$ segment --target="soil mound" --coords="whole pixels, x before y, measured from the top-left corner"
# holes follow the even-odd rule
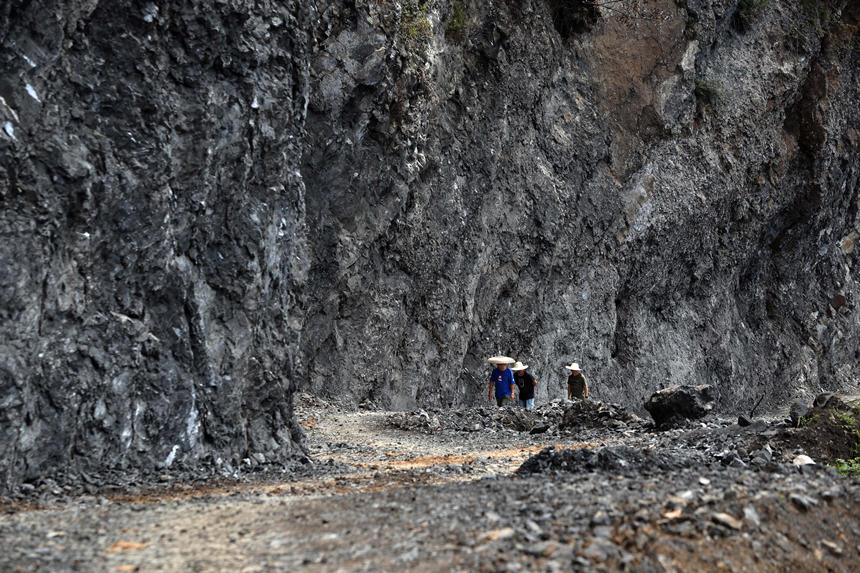
[[[848,460],[860,458],[860,400],[846,398],[839,395],[825,394],[817,397],[813,403],[802,416],[797,418],[797,428],[787,428],[775,438],[777,444],[783,451],[808,455],[818,463],[833,465],[838,464],[837,460]]]

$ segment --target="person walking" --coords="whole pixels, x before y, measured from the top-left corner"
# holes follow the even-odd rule
[[[528,365],[524,365],[519,361],[510,368],[514,373],[514,380],[517,387],[519,397],[518,402],[521,407],[527,409],[534,409],[534,404],[535,388],[537,384],[537,380],[530,373],[526,372]]]
[[[493,357],[487,361],[495,365],[489,380],[489,399],[493,399],[494,395],[498,407],[502,407],[513,402],[513,395],[515,383],[512,371],[507,366],[515,361],[507,357]]]
[[[568,377],[568,399],[576,398],[581,400],[588,399],[589,390],[585,376],[581,373],[579,364],[573,363],[564,367],[571,371]]]

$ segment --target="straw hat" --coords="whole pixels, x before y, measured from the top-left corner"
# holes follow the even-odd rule
[[[580,371],[580,367],[579,364],[575,362],[571,364],[564,367],[567,369],[573,371]]]
[[[514,365],[510,367],[510,369],[515,371],[526,370],[528,367],[528,365],[523,365],[521,362],[517,361]]]
[[[499,355],[501,356],[494,356],[487,359],[487,363],[498,365],[503,364],[507,365],[508,364],[512,364],[516,362],[514,359],[509,357]]]

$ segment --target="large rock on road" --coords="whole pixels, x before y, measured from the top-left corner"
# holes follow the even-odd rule
[[[715,398],[713,392],[713,388],[709,385],[694,386],[690,385],[681,385],[660,390],[654,393],[643,407],[649,412],[658,427],[670,427],[691,419],[698,419],[707,415],[713,407]]]

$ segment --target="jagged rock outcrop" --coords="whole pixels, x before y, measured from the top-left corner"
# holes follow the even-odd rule
[[[298,450],[301,434],[293,419],[291,402],[298,345],[291,297],[303,278],[303,188],[299,172],[300,140],[308,91],[309,11],[298,1],[177,2],[13,0],[0,6],[0,369],[0,489],[65,468],[90,472],[106,468],[149,468],[244,457],[256,453],[281,460]]]
[[[579,11],[588,1],[469,2],[319,2],[303,173],[306,182],[311,261],[308,287],[299,299],[305,313],[302,344],[310,390],[372,398],[396,406],[478,402],[486,398],[484,357],[499,352],[527,360],[538,380],[537,401],[564,395],[565,360],[582,362],[595,398],[639,407],[656,388],[684,383],[714,385],[718,410],[748,411],[763,394],[762,411],[822,389],[857,388],[859,339],[855,243],[858,232],[858,4],[842,1],[743,3],[727,0],[648,3],[649,13]]]
[[[858,4],[843,0],[755,3],[715,0],[651,1],[648,15],[596,8],[586,0],[371,2],[363,0],[177,2],[14,0],[0,7],[0,480],[5,486],[56,468],[167,464],[246,455],[287,456],[301,440],[290,407],[293,387],[398,407],[477,403],[486,397],[484,356],[501,352],[525,359],[538,380],[537,401],[563,395],[566,360],[582,362],[595,398],[637,407],[659,386],[711,383],[720,410],[747,410],[763,394],[762,410],[823,390],[856,389],[860,327],[856,314],[855,242],[858,235]]]

